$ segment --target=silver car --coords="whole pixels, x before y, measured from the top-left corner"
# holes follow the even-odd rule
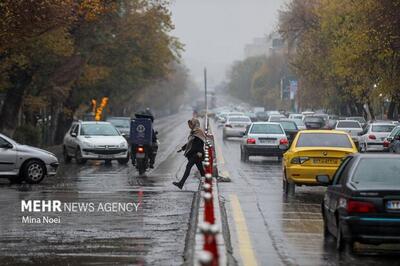
[[[252,123],[245,135],[243,141],[241,145],[241,161],[248,161],[249,156],[277,156],[279,160],[281,160],[284,150],[279,147],[283,146],[287,146],[289,143],[287,137],[283,128],[280,123],[268,122],[256,122]]]
[[[377,123],[373,123],[368,125],[360,135],[359,142],[361,152],[376,151],[384,151],[384,140],[389,136],[391,132],[396,126],[390,122],[379,122]]]
[[[359,140],[359,136],[362,131],[363,133],[363,129],[362,126],[360,122],[356,120],[349,120],[345,119],[347,120],[338,120],[336,124],[334,129],[337,130],[346,132],[350,135],[352,139],[358,147]]]
[[[224,124],[223,133],[223,139],[225,139],[229,137],[243,137],[244,133],[245,133],[248,126],[252,123],[250,118],[246,116],[228,116],[227,119],[226,123]]]
[[[73,123],[70,129],[66,134],[64,138],[63,149],[63,153],[65,162],[69,163],[73,157],[78,164],[84,164],[88,160],[103,160],[109,163],[113,160],[117,160],[121,164],[125,164],[129,161],[128,144],[126,140],[123,136],[110,122],[78,121]]]
[[[31,184],[35,184],[39,183],[47,176],[55,176],[59,165],[58,160],[54,154],[38,148],[20,144],[0,133],[0,177],[8,178],[13,182],[20,183],[24,181]]]

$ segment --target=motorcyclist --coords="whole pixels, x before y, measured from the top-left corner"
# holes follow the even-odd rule
[[[154,165],[158,149],[158,141],[157,136],[158,132],[154,130],[154,127],[152,130],[152,145],[150,145],[148,146],[149,152],[148,151],[149,161],[149,166],[152,170],[154,167]],[[144,115],[147,116],[154,124],[154,116],[149,107],[148,106],[145,110],[139,113],[140,115]],[[132,147],[132,152],[133,150],[134,151],[136,147],[135,148],[133,144]],[[132,161],[134,165],[134,160],[132,160]],[[134,154],[133,152],[131,153]]]

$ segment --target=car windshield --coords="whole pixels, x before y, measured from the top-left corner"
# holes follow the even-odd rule
[[[296,122],[288,121],[280,121],[280,123],[282,126],[284,130],[290,130],[294,131],[298,129],[295,123]]]
[[[392,131],[394,127],[397,127],[394,125],[373,125],[372,128],[372,132],[381,132],[383,133],[390,132]]]
[[[296,145],[296,147],[329,147],[348,148],[352,148],[352,144],[349,139],[349,138],[346,134],[326,133],[304,133],[300,135]]]
[[[276,124],[254,124],[251,129],[250,132],[252,134],[284,134],[280,125]]]
[[[110,124],[83,124],[81,130],[81,135],[86,136],[118,136],[119,134],[115,127]]]
[[[339,121],[336,127],[339,128],[354,128],[361,129],[361,127],[359,123],[355,121]]]
[[[251,122],[250,118],[246,117],[230,117],[229,120],[229,122]]]
[[[128,119],[108,119],[107,121],[109,122],[116,127],[121,128],[129,128],[130,126],[130,120]]]
[[[351,179],[351,183],[360,189],[400,189],[400,157],[396,158],[362,158],[358,164]]]

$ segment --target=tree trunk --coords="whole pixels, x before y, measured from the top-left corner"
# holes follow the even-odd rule
[[[9,137],[13,135],[19,123],[16,123],[19,112],[20,112],[23,101],[24,94],[27,87],[30,83],[32,79],[32,77],[27,71],[15,68],[10,78],[10,80],[14,87],[9,88],[6,94],[4,102],[0,115],[0,131],[8,135]]]
[[[393,120],[394,118],[394,114],[396,106],[396,103],[393,99],[390,103],[388,110],[387,117],[389,120]]]
[[[375,117],[373,109],[371,106],[370,102],[368,100],[364,109],[367,115],[367,120],[375,120]]]

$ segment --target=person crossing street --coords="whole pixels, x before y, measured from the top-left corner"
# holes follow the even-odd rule
[[[182,178],[179,182],[173,182],[173,186],[174,185],[181,189],[186,181],[188,177],[193,166],[196,165],[201,175],[201,176],[205,176],[205,172],[202,163],[204,156],[204,144],[206,140],[206,136],[204,132],[200,127],[200,122],[197,118],[193,118],[190,120],[188,120],[188,125],[191,130],[190,134],[188,138],[188,141],[178,152],[184,151],[184,155],[188,160],[184,174]]]

